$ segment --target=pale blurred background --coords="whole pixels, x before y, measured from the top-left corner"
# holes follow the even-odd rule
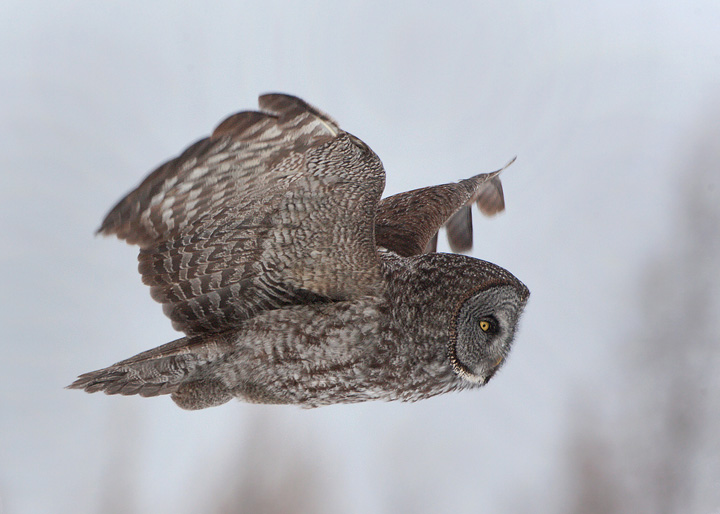
[[[0,194],[2,283],[0,369],[0,513],[433,513],[719,513],[720,507],[720,5],[717,1],[503,1],[422,3],[358,2],[44,2],[4,0],[0,6]],[[532,295],[508,364],[486,388],[412,404],[374,403],[306,410],[291,406],[257,406],[235,402],[201,412],[182,412],[169,398],[109,397],[62,389],[77,376],[178,337],[136,273],[136,248],[92,235],[109,208],[152,169],[210,131],[226,114],[256,107],[256,95],[271,91],[292,92],[327,112],[378,152],[388,172],[386,194],[461,178],[498,168],[516,154],[519,160],[504,173],[507,212],[492,220],[475,218],[475,255],[507,267],[530,287]]]

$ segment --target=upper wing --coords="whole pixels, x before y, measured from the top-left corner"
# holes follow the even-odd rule
[[[341,130],[335,121],[298,98],[273,93],[259,97],[261,112],[240,112],[223,121],[209,137],[194,144],[181,155],[159,167],[110,211],[98,232],[115,235],[141,247],[139,269],[155,300],[160,301],[175,327],[189,334],[210,331],[219,332],[255,315],[259,311],[301,302],[346,299],[379,292],[383,286],[374,239],[374,217],[386,177],[380,160],[362,141]]]
[[[475,203],[484,215],[493,215],[504,210],[504,198],[499,173],[514,162],[514,158],[503,169],[487,174],[481,174],[459,182],[418,189],[391,196],[382,200],[378,206],[375,231],[377,245],[388,249],[402,256],[409,256],[436,251],[437,231],[445,224],[451,249],[457,252],[468,251],[472,246],[472,222],[470,206]]]

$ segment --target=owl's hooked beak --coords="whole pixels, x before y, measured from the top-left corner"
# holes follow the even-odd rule
[[[482,382],[483,385],[486,385],[492,377],[493,377],[504,362],[505,358],[505,356],[501,356],[492,366],[490,369],[489,373],[485,376]]]

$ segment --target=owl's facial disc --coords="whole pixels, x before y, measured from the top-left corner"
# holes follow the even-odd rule
[[[527,288],[519,282],[517,286],[513,284],[494,286],[481,290],[466,300],[460,308],[457,318],[457,336],[451,351],[450,358],[455,372],[464,379],[473,383],[485,384],[503,364],[510,350],[517,324],[529,294]]]

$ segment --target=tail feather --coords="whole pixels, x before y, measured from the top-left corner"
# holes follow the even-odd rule
[[[195,336],[182,338],[154,349],[142,353],[108,367],[80,375],[67,389],[82,389],[89,393],[102,391],[107,394],[136,395],[148,397],[175,393],[183,383],[197,379],[199,371],[227,350],[228,343],[220,336],[209,340],[205,337]]]

